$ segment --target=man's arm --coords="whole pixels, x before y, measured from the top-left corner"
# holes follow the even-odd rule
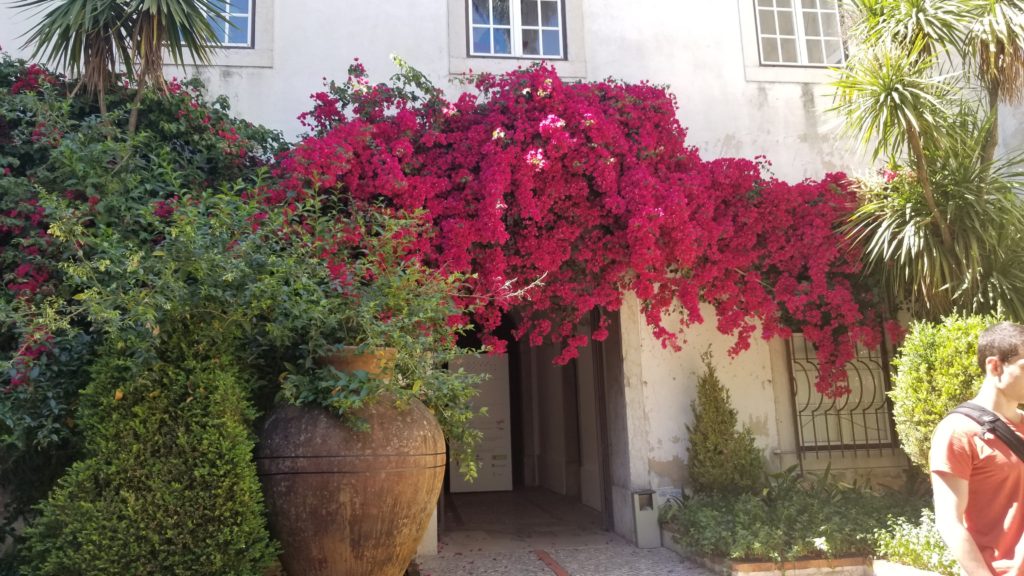
[[[932,472],[931,476],[933,490],[936,526],[940,534],[961,566],[967,576],[989,576],[991,572],[983,558],[975,541],[965,528],[964,515],[968,499],[968,481],[946,472]]]

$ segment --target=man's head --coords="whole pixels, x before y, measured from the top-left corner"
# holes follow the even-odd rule
[[[1001,322],[984,330],[979,337],[977,353],[978,364],[982,372],[986,372],[986,359],[991,358],[998,358],[1001,363],[1006,363],[1011,359],[1024,353],[1024,325],[1008,322]]]

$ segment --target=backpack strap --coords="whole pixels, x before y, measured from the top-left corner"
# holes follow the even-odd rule
[[[984,431],[993,434],[1009,447],[1017,456],[1020,460],[1024,461],[1024,440],[1016,433],[995,413],[973,402],[964,402],[950,412],[964,415],[970,418],[980,425]]]

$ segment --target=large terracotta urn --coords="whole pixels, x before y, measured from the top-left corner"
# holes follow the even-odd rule
[[[446,457],[443,433],[430,411],[415,398],[405,408],[397,408],[392,397],[382,396],[359,413],[370,424],[367,431],[356,431],[325,409],[314,407],[278,406],[268,416],[260,432],[256,460],[268,510],[271,533],[282,545],[281,565],[290,576],[401,576],[413,558],[430,519],[441,488]],[[325,360],[341,371],[353,369],[350,358],[344,353]],[[365,357],[354,362],[368,362]]]

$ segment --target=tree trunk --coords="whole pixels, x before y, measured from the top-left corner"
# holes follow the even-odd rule
[[[938,227],[944,247],[952,248],[952,236],[945,218],[936,205],[927,167],[920,135],[914,126],[908,126],[908,137],[909,145],[915,161],[917,174],[925,200],[932,214],[933,223]]]
[[[98,99],[100,114],[104,118],[103,122],[108,122],[107,115],[107,108],[105,100],[105,84],[100,84],[98,91]]]
[[[1001,43],[996,49],[995,62],[989,61],[988,67],[982,67],[983,79],[988,101],[989,124],[984,145],[979,159],[982,166],[990,164],[994,159],[998,143],[998,115],[999,95],[1001,87],[1001,79],[999,67],[1005,52],[1005,48]],[[984,51],[986,55],[990,51]]]
[[[128,130],[128,134],[134,134],[136,130],[138,119],[139,109],[141,105],[141,101],[146,85],[146,76],[140,74],[138,79],[137,92],[132,104],[132,108],[129,119]]]

